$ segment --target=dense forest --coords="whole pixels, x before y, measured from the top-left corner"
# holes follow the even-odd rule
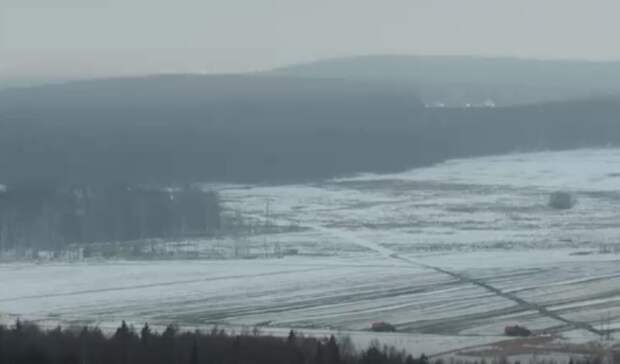
[[[205,192],[197,188],[167,189],[120,185],[90,186],[70,186],[58,187],[46,184],[24,184],[11,187],[0,193],[0,255],[6,251],[21,251],[20,255],[24,255],[25,250],[61,251],[73,244],[79,243],[133,241],[154,238],[178,238],[196,236],[204,236],[220,228],[220,207],[217,195],[212,192]]]
[[[406,82],[377,82],[366,79],[320,79],[262,74],[226,76],[160,76],[86,81],[2,91],[0,95],[0,251],[31,248],[58,250],[75,243],[203,236],[218,229],[221,209],[216,195],[189,188],[171,188],[205,182],[282,183],[322,179],[364,172],[393,172],[440,162],[446,159],[522,151],[599,147],[620,144],[620,96],[504,107],[427,107],[419,100],[415,86]]]
[[[532,150],[561,149],[610,145],[620,142],[620,99],[609,98],[492,108],[424,108],[411,88],[368,83],[257,76],[164,76],[146,78],[93,81],[0,92],[0,183],[8,185],[44,180],[61,184],[183,184],[195,182],[283,182],[325,178],[361,172],[389,172],[439,162],[449,158]]]
[[[302,81],[294,79],[236,76],[201,77],[187,76],[166,76],[149,78],[84,82],[33,89],[7,91],[0,95],[0,183],[11,184],[44,179],[59,183],[187,183],[199,181],[273,181],[330,176],[338,173],[364,143],[364,150],[370,140],[392,136],[393,122],[403,123],[421,107],[414,94],[408,90],[328,81]],[[349,166],[349,172],[373,163],[359,162]]]
[[[146,323],[139,332],[123,322],[113,335],[105,335],[100,329],[87,327],[77,330],[64,330],[59,327],[50,331],[41,330],[35,324],[18,322],[12,327],[0,326],[0,363],[31,364],[50,364],[54,363],[73,364],[85,363],[94,364],[161,364],[259,364],[428,364],[432,361],[425,355],[415,358],[403,351],[375,344],[366,349],[357,350],[349,343],[341,343],[333,336],[327,339],[320,339],[299,335],[292,330],[286,338],[259,335],[259,332],[233,335],[216,328],[209,332],[182,332],[170,325],[161,333],[154,331]],[[601,357],[593,356],[571,361],[576,364],[597,364],[602,362]],[[509,363],[505,358],[495,363]],[[443,360],[435,360],[434,364],[442,364]],[[482,358],[481,363],[487,362]]]
[[[207,333],[196,332],[192,333],[181,332],[173,326],[169,326],[160,334],[153,330],[146,323],[138,333],[124,322],[113,335],[105,335],[97,328],[84,328],[80,330],[64,330],[60,328],[50,331],[41,330],[36,325],[18,322],[11,329],[0,325],[0,363],[38,364],[55,363],[72,364],[85,363],[98,364],[183,363],[191,364],[206,363],[221,363],[240,364],[244,363],[287,364],[337,364],[342,363],[385,364],[428,364],[428,359],[424,356],[416,360],[402,352],[374,347],[364,351],[359,355],[351,350],[342,350],[334,337],[324,340],[299,336],[293,331],[285,338],[262,336],[256,334],[230,335],[216,328]]]

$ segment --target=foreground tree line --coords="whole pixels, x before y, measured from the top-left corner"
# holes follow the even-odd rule
[[[299,335],[292,330],[286,338],[259,335],[258,331],[236,335],[215,328],[208,332],[181,332],[174,326],[169,326],[160,334],[145,324],[139,333],[132,327],[123,322],[113,335],[106,335],[100,329],[85,327],[79,330],[64,330],[59,327],[53,330],[43,330],[34,324],[17,321],[13,327],[0,326],[0,364],[45,364],[49,363],[68,364],[139,364],[143,363],[156,364],[293,364],[430,364],[431,360],[424,354],[417,358],[390,347],[373,344],[366,349],[357,352],[346,338],[341,344],[334,336],[321,339]],[[570,364],[601,364],[603,359],[596,357],[578,359],[571,359]],[[483,359],[475,362],[460,362],[470,364],[483,364],[487,362]],[[503,358],[493,364],[509,363],[507,359]],[[443,364],[443,360],[437,359],[433,364]]]
[[[0,190],[0,251],[34,251],[38,250],[59,251],[74,243],[117,242],[156,238],[175,238],[193,236],[203,236],[218,230],[220,226],[220,204],[217,194],[190,187],[172,189],[116,184],[103,186],[85,185],[57,186],[53,184],[38,183],[8,186]]]
[[[287,338],[280,338],[255,334],[231,335],[222,330],[214,329],[209,333],[195,332],[181,332],[173,326],[169,326],[162,333],[154,332],[146,323],[139,333],[123,322],[113,335],[106,335],[99,329],[86,327],[80,330],[65,330],[58,328],[47,332],[34,324],[17,322],[13,327],[0,326],[0,363],[33,364],[62,363],[73,364],[83,363],[96,364],[138,364],[142,363],[157,364],[196,364],[200,363],[225,364],[280,364],[352,364],[356,363],[371,364],[428,364],[428,358],[424,355],[417,359],[396,350],[374,346],[358,354],[350,350],[344,350],[332,335],[329,339],[320,339],[301,336],[291,331]]]

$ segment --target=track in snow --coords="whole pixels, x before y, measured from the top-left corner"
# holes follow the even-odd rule
[[[569,325],[577,329],[583,329],[600,336],[604,335],[604,332],[595,328],[591,325],[587,323],[570,320],[550,311],[545,307],[541,305],[529,302],[513,294],[505,292],[480,280],[461,274],[426,264],[417,262],[408,258],[402,257],[397,254],[394,254],[389,257],[414,265],[434,270],[440,273],[446,274],[462,282],[472,284],[480,287],[496,295],[516,303],[520,306],[527,310],[533,310],[537,311],[543,316],[554,319]]]
[[[92,289],[76,291],[48,294],[32,295],[0,299],[0,302],[23,301],[21,300],[39,299],[60,297],[84,295],[96,293],[100,293],[124,291],[130,291],[138,289],[163,287],[204,282],[210,282],[231,279],[245,278],[248,275],[231,275],[218,277],[171,281],[148,284],[122,286],[102,289]],[[263,277],[294,273],[302,273],[323,270],[327,267],[318,268],[308,268],[295,271],[279,271],[263,273],[253,274],[252,277]]]
[[[514,302],[526,310],[533,310],[539,312],[542,316],[556,320],[575,328],[585,330],[596,335],[603,336],[604,332],[587,323],[571,320],[564,317],[549,310],[542,305],[526,301],[514,294],[503,291],[481,280],[469,277],[463,274],[420,262],[410,258],[400,256],[399,254],[381,245],[326,228],[322,226],[311,226],[311,228],[323,232],[329,233],[333,236],[344,238],[357,245],[376,252],[388,259],[393,259],[415,266],[433,270],[439,273],[448,275],[462,282],[474,285],[482,288],[494,294],[495,295]]]

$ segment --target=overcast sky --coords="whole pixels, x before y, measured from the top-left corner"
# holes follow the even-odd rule
[[[432,54],[510,56],[545,58],[620,59],[617,37],[620,33],[620,0],[0,0],[0,74],[16,76],[91,74],[115,74],[165,72],[229,72],[262,69],[285,64],[334,57],[369,54]]]

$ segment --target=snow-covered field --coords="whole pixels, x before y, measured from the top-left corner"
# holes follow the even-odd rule
[[[615,253],[620,245],[620,149],[605,149],[522,154],[450,161],[436,166],[392,175],[366,175],[302,185],[274,186],[216,186],[228,209],[254,223],[298,227],[290,232],[244,237],[244,242],[259,255],[257,259],[188,261],[19,264],[0,264],[0,317],[9,321],[18,316],[46,321],[106,324],[124,319],[155,324],[174,322],[194,327],[204,325],[261,326],[268,330],[294,328],[322,334],[328,330],[345,332],[363,346],[374,336],[364,332],[372,321],[382,320],[395,324],[402,333],[378,335],[381,340],[415,352],[437,353],[500,341],[505,325],[520,324],[539,331],[562,335],[573,342],[594,340],[606,330],[620,329],[620,256]],[[555,190],[571,191],[579,201],[573,209],[564,211],[547,208],[548,195]],[[300,254],[277,259],[268,256],[276,245],[280,249],[296,249]],[[206,241],[198,243],[208,248],[227,241]]]

